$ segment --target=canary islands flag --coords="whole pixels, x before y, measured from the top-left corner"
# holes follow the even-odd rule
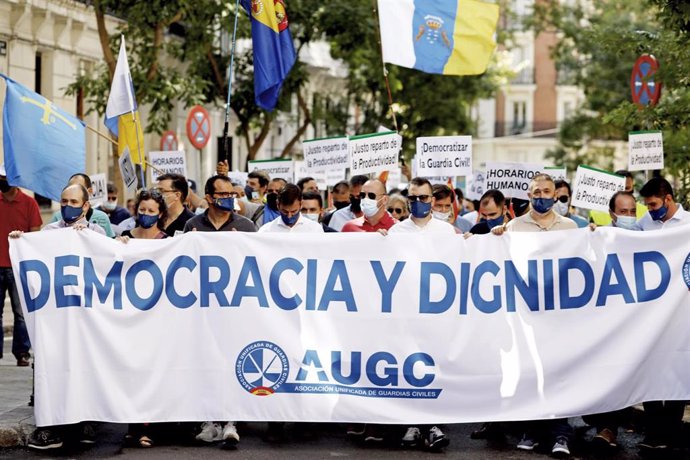
[[[475,75],[485,72],[496,45],[493,39],[499,15],[499,6],[478,0],[378,0],[380,28],[384,62],[420,70],[429,73],[453,75]]]
[[[118,152],[119,156],[129,146],[132,162],[141,165],[145,170],[143,131],[138,112],[138,107],[134,92],[133,83],[126,53],[125,39],[122,35],[118,58],[106,109],[104,124],[118,139]]]
[[[276,106],[281,88],[296,59],[296,54],[288,26],[288,21],[284,0],[241,0],[243,6],[251,17],[253,52],[255,99],[258,106],[269,111],[273,110]]]
[[[6,96],[3,111],[3,138],[4,160],[8,184],[25,188],[52,200],[59,201],[62,189],[66,186],[70,177],[75,174],[86,170],[85,127],[82,121],[60,109],[50,101],[4,75],[0,74],[7,84]]]

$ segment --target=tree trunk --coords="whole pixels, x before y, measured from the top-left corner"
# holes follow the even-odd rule
[[[310,111],[306,102],[302,95],[301,91],[297,91],[297,97],[299,106],[302,110],[304,114],[304,120],[302,124],[295,134],[286,145],[283,149],[281,153],[280,157],[288,157],[293,147],[305,133],[308,127],[312,123]]]

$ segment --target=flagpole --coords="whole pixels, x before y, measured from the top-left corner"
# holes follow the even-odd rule
[[[392,93],[390,87],[388,76],[388,71],[385,64],[383,60],[383,51],[381,37],[380,24],[376,0],[372,0],[372,7],[375,19],[376,28],[377,36],[377,40],[379,47],[381,58],[382,67],[385,84],[387,93],[389,108],[393,121],[396,132],[399,131],[398,127],[397,120],[393,106]],[[403,162],[404,165],[404,159]]]
[[[232,74],[234,66],[234,61],[236,38],[239,10],[239,0],[236,0],[235,7],[235,13],[230,60],[230,64],[228,68],[228,84],[227,99],[225,111],[225,116],[223,134],[223,149],[224,159],[227,163],[229,152],[229,139],[228,135],[229,125],[230,104],[232,91]],[[230,170],[230,165],[227,166]]]
[[[84,125],[87,129],[116,146],[118,146],[118,142],[94,128],[84,122]],[[160,174],[165,174],[165,171],[163,171],[153,165],[149,161],[145,160],[146,165],[150,167]]]

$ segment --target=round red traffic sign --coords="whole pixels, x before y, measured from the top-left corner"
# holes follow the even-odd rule
[[[209,115],[206,109],[197,105],[191,109],[188,115],[186,123],[186,133],[192,145],[198,149],[204,148],[210,139],[211,133],[211,125]]]
[[[161,137],[160,144],[160,151],[178,151],[178,140],[175,131],[170,130],[163,133]]]
[[[655,75],[659,68],[659,64],[655,57],[651,55],[646,54],[639,57],[635,63],[632,71],[630,84],[633,102],[641,107],[649,105],[653,106],[657,104],[661,93],[661,82],[656,81]]]

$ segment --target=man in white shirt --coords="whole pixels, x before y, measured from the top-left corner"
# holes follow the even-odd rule
[[[270,222],[263,225],[258,232],[289,233],[323,233],[323,228],[319,223],[306,218],[301,215],[302,195],[300,188],[293,184],[288,184],[279,191],[277,199],[277,205],[280,217],[275,219]]]
[[[407,199],[411,214],[409,218],[392,226],[387,233],[443,233],[451,235],[455,235],[456,233],[453,226],[448,222],[433,218],[432,210],[435,202],[432,185],[427,179],[418,177],[411,180],[409,185]]]
[[[643,231],[656,230],[660,230],[690,223],[690,212],[684,210],[681,204],[675,202],[672,187],[668,181],[660,177],[656,177],[649,180],[642,188],[640,193],[649,211],[637,222]]]
[[[690,224],[690,213],[684,210],[680,204],[674,201],[674,195],[672,187],[668,181],[659,177],[654,177],[643,186],[640,192],[648,211],[638,222],[643,231],[664,230],[671,228]],[[664,449],[670,444],[676,444],[681,441],[682,431],[682,422],[685,406],[685,401],[653,401],[643,403],[647,429],[645,438],[638,446],[643,449],[650,450]]]

